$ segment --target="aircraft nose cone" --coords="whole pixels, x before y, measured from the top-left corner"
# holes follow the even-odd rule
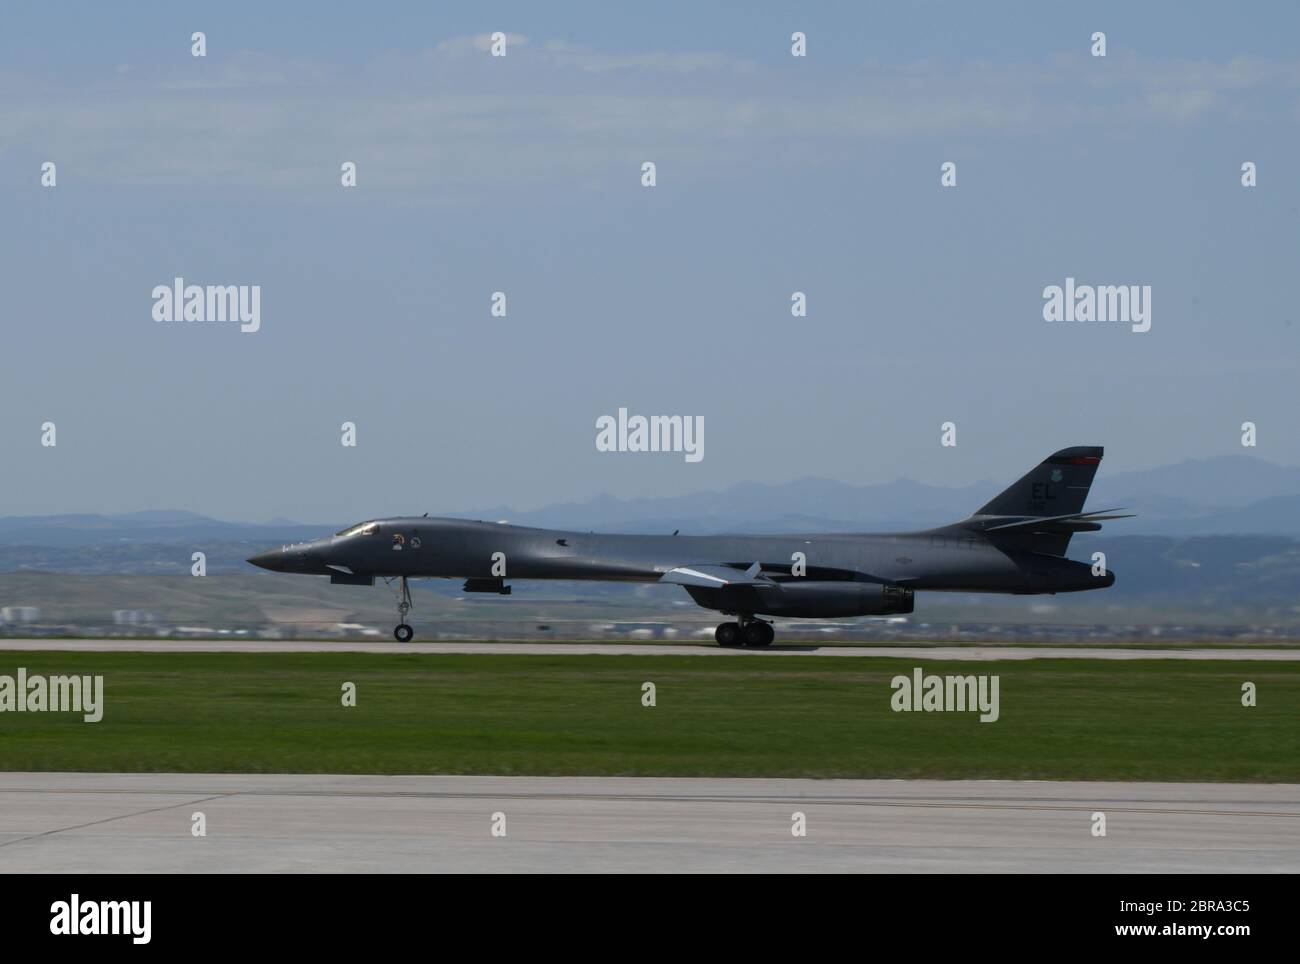
[[[254,565],[271,571],[282,572],[285,567],[285,557],[283,551],[279,549],[274,549],[257,554],[247,559],[248,562]]]

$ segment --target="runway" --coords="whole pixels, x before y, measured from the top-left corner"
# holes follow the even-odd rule
[[[0,639],[0,651],[53,651],[181,653],[188,652],[462,654],[531,655],[678,656],[728,657],[733,658],[798,656],[841,657],[895,657],[913,659],[973,661],[1078,658],[1122,660],[1157,659],[1300,661],[1300,649],[1259,649],[1237,648],[1193,649],[1157,649],[1088,647],[934,646],[858,646],[776,645],[766,649],[723,648],[716,645],[584,642],[559,642],[555,643],[450,641],[399,643],[394,641],[228,640],[42,639]]]
[[[1300,785],[1273,785],[931,781],[381,776],[0,773],[0,873],[191,872],[1209,872],[1300,872]],[[205,814],[207,836],[192,836],[192,814]],[[791,834],[794,812],[806,814],[806,837]],[[1094,812],[1106,814],[1106,837],[1092,835]],[[492,834],[494,816],[504,815],[504,837]]]

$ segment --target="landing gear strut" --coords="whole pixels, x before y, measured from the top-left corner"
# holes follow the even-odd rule
[[[715,640],[723,647],[741,646],[759,648],[771,645],[774,640],[774,631],[770,623],[752,616],[741,615],[738,622],[727,622],[718,626],[715,632]]]
[[[407,576],[401,576],[400,581],[400,592],[398,608],[400,623],[394,630],[394,637],[400,642],[409,642],[413,637],[414,633],[413,629],[405,620],[412,606]]]

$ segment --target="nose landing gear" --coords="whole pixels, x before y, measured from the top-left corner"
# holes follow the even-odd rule
[[[400,624],[394,628],[394,637],[400,642],[408,642],[413,638],[414,632],[412,627],[406,623],[406,617],[412,607],[407,576],[401,576],[400,581],[400,591],[398,609]]]
[[[752,616],[741,615],[738,622],[727,622],[718,626],[715,632],[715,640],[723,647],[742,646],[752,648],[761,648],[771,645],[774,640],[774,630],[770,623]]]

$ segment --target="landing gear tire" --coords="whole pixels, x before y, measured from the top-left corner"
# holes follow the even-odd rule
[[[412,607],[407,576],[400,576],[399,581],[398,610],[400,623],[394,628],[394,636],[398,641],[403,643],[408,642],[414,637],[414,632],[412,628],[405,620]]]
[[[774,640],[774,630],[770,624],[760,621],[753,621],[745,625],[742,631],[744,646],[757,648],[771,645]]]
[[[727,647],[737,646],[741,644],[741,629],[738,623],[728,622],[719,625],[715,631],[715,639],[720,646]]]

